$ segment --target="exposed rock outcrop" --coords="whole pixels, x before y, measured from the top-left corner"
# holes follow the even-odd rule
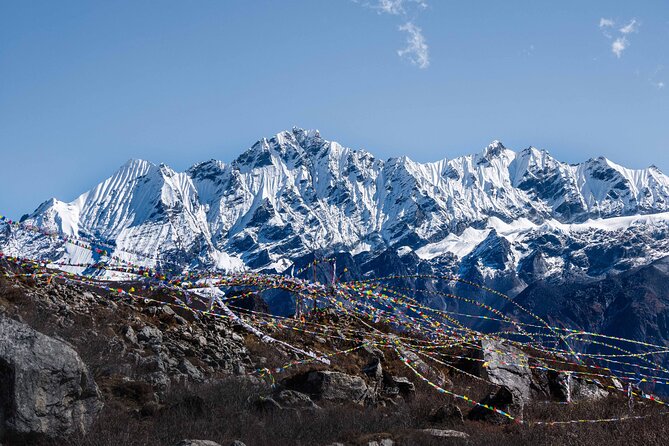
[[[478,365],[470,366],[469,371],[499,386],[499,389],[491,393],[480,402],[495,407],[522,419],[524,405],[534,401],[556,401],[567,402],[583,400],[596,400],[606,397],[609,393],[599,381],[585,378],[575,373],[562,371],[544,370],[546,365],[535,359],[531,360],[542,367],[531,367],[528,357],[523,351],[503,341],[483,339],[480,343],[480,350],[472,353]],[[477,405],[467,416],[471,419],[494,419],[501,421],[505,418]]]
[[[190,439],[192,440],[183,440],[176,444],[175,446],[221,446],[220,444],[213,441],[207,440],[196,440]]]
[[[88,369],[74,349],[64,341],[52,338],[38,332],[26,325],[0,315],[0,437],[19,438],[35,438],[39,437],[62,438],[87,432],[103,405],[101,395]]]
[[[433,423],[444,424],[462,424],[464,421],[463,415],[461,409],[456,405],[451,403],[439,407],[431,412],[429,417],[429,421]]]
[[[469,435],[463,432],[452,430],[434,429],[431,428],[427,429],[423,429],[422,432],[426,434],[430,435],[434,437],[445,438],[462,438],[464,439],[469,437]]]
[[[481,343],[483,354],[483,366],[488,380],[494,384],[506,387],[512,394],[515,402],[522,405],[534,399],[546,397],[546,393],[537,383],[532,374],[527,357],[523,351],[508,344],[493,340],[483,339]]]
[[[369,399],[374,397],[363,378],[333,371],[311,371],[303,374],[299,374],[284,381],[285,387],[290,390],[294,390],[308,395],[317,400],[323,400],[336,403],[345,403],[350,402],[362,405]]]
[[[255,406],[257,409],[266,411],[271,410],[299,410],[320,409],[320,406],[314,403],[312,399],[306,394],[292,390],[280,390],[273,395],[265,397],[261,396],[255,402]]]

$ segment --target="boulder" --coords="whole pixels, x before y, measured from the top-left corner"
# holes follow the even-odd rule
[[[320,409],[320,407],[314,403],[308,395],[292,390],[283,390],[274,395],[274,400],[280,404],[282,408],[301,409]]]
[[[103,406],[101,394],[88,369],[73,348],[66,342],[46,336],[19,322],[0,316],[0,437],[17,438],[63,438],[73,435],[86,433]]]
[[[138,342],[137,336],[134,330],[131,326],[126,326],[122,331],[124,338],[128,340],[131,344],[136,345]]]
[[[158,328],[151,326],[146,325],[137,334],[137,338],[140,342],[145,343],[149,345],[158,345],[162,344],[163,338],[163,334]]]
[[[491,406],[510,414],[515,417],[522,419],[524,403],[508,388],[502,385],[497,391],[492,393],[480,401],[480,405],[474,407],[468,412],[467,419],[474,420],[486,421],[498,424],[508,423],[511,419],[482,406]]]
[[[393,440],[389,438],[385,438],[377,441],[375,440],[368,442],[367,446],[392,446],[395,444]]]
[[[181,372],[188,376],[191,380],[199,382],[203,380],[203,375],[191,362],[184,358],[179,362],[178,368]]]
[[[422,429],[421,432],[434,437],[445,438],[469,438],[469,435],[463,432],[452,430],[433,429]]]
[[[399,389],[400,394],[405,395],[409,395],[415,393],[415,386],[413,382],[411,382],[408,378],[404,377],[392,376],[392,381],[393,385]]]
[[[591,400],[594,401],[607,397],[609,393],[599,381],[594,379],[588,379],[577,377],[571,380],[571,401]]]
[[[429,365],[418,356],[417,354],[410,350],[399,347],[398,351],[402,357],[410,361],[411,364],[422,374],[432,381],[439,385],[439,386],[447,388],[452,387],[452,383],[445,375],[442,371],[434,368]]]
[[[317,400],[323,400],[336,403],[342,403],[351,402],[363,405],[371,395],[368,387],[363,378],[333,371],[311,371],[305,373],[299,374],[284,381],[284,386],[288,389],[304,393]]]
[[[605,397],[609,394],[601,383],[595,380],[586,379],[575,374],[561,371],[555,371],[531,370],[527,355],[520,350],[501,340],[481,340],[482,361],[481,376],[493,383],[504,387],[513,394],[514,405],[521,406],[533,400],[546,400],[551,399],[566,402],[584,400],[596,400]],[[538,364],[545,366],[540,360],[534,359]]]
[[[380,359],[377,357],[373,357],[367,365],[363,369],[363,373],[368,376],[372,379],[376,381],[380,381],[383,377],[383,370]]]
[[[321,409],[320,407],[313,402],[309,396],[303,393],[292,390],[282,390],[272,396],[268,397],[260,396],[254,403],[256,409],[263,411],[282,410],[287,410]]]
[[[176,444],[175,446],[221,446],[220,444],[213,441],[207,440],[196,440],[190,439],[192,440],[183,440]]]
[[[415,393],[415,384],[405,377],[394,376],[389,373],[383,372],[383,388],[380,395],[391,398],[400,395],[404,397],[411,396]]]
[[[253,404],[255,409],[259,411],[267,412],[277,410],[282,410],[283,408],[276,400],[271,397],[260,396]]]
[[[539,396],[545,397],[545,394],[533,379],[533,376],[527,360],[527,356],[519,349],[500,341],[483,339],[481,343],[484,361],[483,366],[488,380],[494,384],[506,387],[513,395],[515,401],[520,404],[526,403]]]
[[[559,371],[549,371],[544,374],[548,389],[550,394],[553,399],[563,402],[567,402],[602,399],[610,394],[598,380],[586,378],[573,373]]]
[[[430,413],[429,417],[429,421],[433,423],[437,423],[442,424],[442,423],[453,424],[463,424],[464,420],[462,412],[459,407],[454,404],[450,403],[439,407]]]
[[[382,350],[379,349],[367,341],[364,345],[363,343],[362,349],[367,355],[373,358],[377,358],[380,362],[384,362],[385,360],[385,356]]]

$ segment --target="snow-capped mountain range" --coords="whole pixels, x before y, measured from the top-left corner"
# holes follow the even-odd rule
[[[312,253],[349,252],[361,265],[388,251],[407,261],[474,277],[485,281],[506,280],[505,290],[520,290],[531,281],[555,277],[596,278],[648,263],[669,254],[669,178],[654,167],[631,171],[602,157],[574,165],[558,161],[547,152],[531,147],[515,153],[496,140],[479,153],[430,163],[419,163],[405,157],[380,160],[365,150],[353,150],[322,138],[318,132],[295,128],[268,139],[263,138],[229,164],[214,160],[198,163],[183,173],[142,160],[130,160],[113,175],[70,203],[50,199],[21,221],[66,234],[104,241],[115,245],[114,254],[129,261],[151,265],[170,263],[186,268],[237,270],[244,268],[286,270],[295,260]],[[90,260],[91,254],[76,246],[5,226],[0,228],[0,247],[7,253],[77,262]]]

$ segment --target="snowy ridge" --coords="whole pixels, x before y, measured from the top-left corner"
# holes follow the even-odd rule
[[[112,176],[68,204],[52,198],[25,219],[34,225],[115,244],[115,254],[136,263],[154,264],[168,263],[185,268],[209,268],[225,270],[274,268],[283,271],[296,258],[314,252],[326,253],[340,251],[370,256],[392,248],[404,254],[415,251],[422,260],[440,263],[447,257],[466,263],[475,255],[479,257],[474,267],[521,271],[529,261],[544,263],[562,271],[578,269],[594,276],[603,273],[580,260],[575,243],[612,245],[621,234],[634,234],[640,243],[647,243],[666,228],[669,209],[669,178],[654,167],[632,171],[600,157],[574,166],[555,160],[548,152],[531,147],[516,153],[495,140],[480,153],[428,163],[418,163],[406,157],[379,160],[365,150],[353,150],[322,138],[318,131],[295,129],[260,140],[230,163],[212,160],[194,165],[185,172],[174,172],[170,167],[131,159]],[[35,235],[0,233],[0,244],[6,251],[60,259],[84,258],[76,249],[38,240]],[[609,267],[647,262],[667,252],[659,241],[647,249],[645,261],[637,246],[613,260]],[[498,259],[483,266],[481,258],[496,250],[506,251]],[[558,239],[560,247],[546,247],[547,235]]]

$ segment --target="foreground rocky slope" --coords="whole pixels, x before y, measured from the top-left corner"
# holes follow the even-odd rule
[[[605,441],[611,444],[622,438],[639,438],[647,444],[660,444],[669,432],[655,405],[636,402],[632,415],[645,417],[643,423],[628,421],[614,424],[554,426],[509,424],[507,418],[437,392],[409,371],[401,360],[408,360],[423,374],[447,390],[459,391],[522,418],[540,420],[559,420],[605,418],[631,415],[627,400],[615,380],[566,379],[565,374],[541,372],[542,360],[518,363],[519,350],[504,343],[485,341],[475,350],[450,352],[464,361],[448,367],[428,364],[410,351],[375,347],[365,344],[370,328],[329,311],[310,316],[315,324],[345,326],[351,340],[339,339],[335,329],[331,338],[269,326],[264,330],[289,344],[327,354],[354,348],[348,355],[332,355],[329,366],[274,344],[264,343],[228,318],[199,316],[169,304],[174,296],[161,290],[133,300],[96,287],[68,284],[59,280],[33,279],[29,276],[0,280],[0,324],[3,344],[18,346],[33,339],[57,352],[59,373],[81,378],[32,381],[23,378],[8,387],[7,375],[21,376],[27,369],[45,373],[55,357],[31,355],[26,363],[22,348],[1,348],[3,444],[146,445],[175,445],[185,438],[215,441],[223,446],[239,440],[248,446],[278,444],[312,445],[507,444],[590,444]],[[33,393],[58,404],[48,404],[51,413],[19,403]],[[29,407],[40,422],[18,432],[14,420]],[[550,402],[569,400],[578,402],[567,406]],[[45,422],[55,416],[57,423]],[[66,411],[66,417],[53,411]]]

